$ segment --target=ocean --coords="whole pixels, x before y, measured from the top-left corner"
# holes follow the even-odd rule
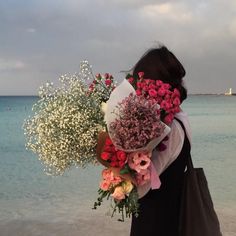
[[[98,235],[109,235],[124,236],[129,235],[130,219],[126,220],[123,224],[114,218],[110,219],[109,201],[97,210],[92,210],[93,204],[96,199],[98,186],[100,179],[101,166],[91,166],[85,169],[79,168],[72,168],[62,176],[55,177],[49,176],[44,173],[42,164],[38,160],[37,155],[25,149],[25,139],[22,128],[23,120],[32,114],[31,107],[37,101],[39,97],[23,96],[1,96],[0,101],[0,236],[36,235],[43,236],[55,235],[59,236],[64,235]],[[236,96],[210,95],[190,95],[182,106],[183,110],[188,113],[191,124],[192,134],[192,157],[195,166],[204,168],[215,207],[220,219],[222,230],[226,236],[236,235],[236,186],[235,182],[236,162]]]

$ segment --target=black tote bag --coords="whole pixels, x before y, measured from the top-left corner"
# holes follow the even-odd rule
[[[220,230],[220,226],[218,218],[216,214],[208,187],[208,184],[204,172],[203,168],[194,168],[191,157],[190,155],[187,162],[187,169],[185,173],[184,180],[183,190],[181,199],[180,218],[180,236],[223,236]]]

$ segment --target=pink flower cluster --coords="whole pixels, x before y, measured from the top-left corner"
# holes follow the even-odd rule
[[[122,178],[119,176],[115,176],[112,170],[110,169],[105,169],[102,171],[102,175],[103,179],[101,183],[100,182],[100,187],[103,191],[107,191],[111,188],[117,185],[122,182]]]
[[[109,128],[111,136],[115,146],[125,150],[136,149],[144,147],[152,140],[157,137],[161,135],[164,129],[164,125],[161,123],[160,116],[160,110],[152,101],[148,101],[145,97],[141,96],[136,96],[131,94],[126,98],[117,106],[117,110],[114,111],[117,113],[117,118],[111,123]]]
[[[102,181],[100,184],[100,189],[104,191],[109,191],[111,195],[116,201],[120,201],[126,198],[132,190],[133,189],[133,185],[130,180],[126,180],[122,178],[118,175],[114,174],[113,170],[108,168],[109,169],[104,169],[102,173],[103,180]]]
[[[128,164],[130,168],[136,171],[136,180],[138,185],[142,185],[146,183],[146,182],[150,180],[150,172],[149,168],[151,161],[151,152],[133,152],[128,155]]]
[[[164,117],[163,120],[166,124],[170,124],[173,120],[174,119],[174,115],[180,111],[180,103],[181,105],[180,97],[180,93],[178,89],[172,89],[169,83],[164,83],[164,82],[160,80],[156,80],[146,79],[145,80],[143,71],[138,73],[139,77],[137,81],[131,76],[127,78],[130,83],[135,87],[137,96],[141,96],[142,95],[149,100],[150,100],[159,104],[161,109],[164,113]]]

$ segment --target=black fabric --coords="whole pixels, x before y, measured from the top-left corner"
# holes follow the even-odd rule
[[[183,185],[184,172],[187,164],[187,159],[190,155],[190,143],[188,139],[182,122],[178,120],[183,128],[185,133],[184,143],[182,149],[180,153],[174,162],[160,175],[161,185],[160,189],[154,190],[150,190],[143,198],[139,199],[140,209],[139,215],[137,218],[133,215],[132,219],[130,236],[178,236],[179,222],[180,208],[181,196]]]

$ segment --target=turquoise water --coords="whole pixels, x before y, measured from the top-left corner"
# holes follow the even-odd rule
[[[5,221],[22,218],[56,220],[73,220],[81,214],[88,215],[94,213],[91,208],[96,197],[98,184],[100,179],[100,173],[101,167],[90,167],[86,169],[74,168],[67,172],[63,176],[57,177],[46,176],[43,171],[43,167],[38,160],[36,155],[25,149],[24,145],[25,141],[22,128],[23,120],[31,114],[31,107],[37,101],[38,97],[0,97],[0,220]],[[201,95],[197,96],[189,96],[188,100],[183,104],[183,108],[189,115],[192,129],[193,139],[192,155],[195,165],[203,167],[207,176],[209,185],[216,208],[236,206],[236,193],[235,182],[236,160],[235,150],[236,138],[236,96],[218,96],[212,95],[206,96]],[[102,208],[97,211],[102,214],[107,210]]]

